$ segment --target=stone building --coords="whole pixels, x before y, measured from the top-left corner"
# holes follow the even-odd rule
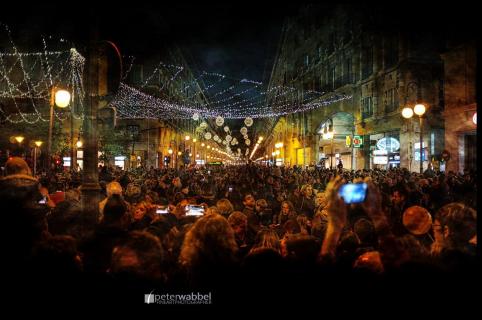
[[[306,165],[319,163],[323,158],[326,166],[335,165],[341,158],[345,168],[386,168],[390,166],[403,166],[415,171],[419,169],[419,125],[417,119],[405,120],[401,115],[402,107],[423,103],[427,106],[423,127],[424,168],[428,166],[428,161],[443,152],[444,138],[442,111],[444,107],[442,63],[439,53],[440,42],[424,32],[417,33],[402,30],[399,21],[388,21],[382,12],[356,5],[345,5],[327,6],[310,5],[303,8],[297,16],[286,21],[270,81],[270,89],[278,86],[293,87],[298,91],[297,102],[303,101],[303,95],[313,91],[321,93],[315,101],[321,101],[336,94],[345,94],[352,98],[311,110],[279,117],[271,136],[266,140],[265,147],[268,154],[276,142],[284,141],[278,162],[288,165]],[[363,145],[354,149],[353,144],[346,145],[348,135],[351,142],[356,135],[363,139]],[[334,130],[333,139],[323,139],[323,130]],[[272,95],[267,102],[277,99]]]
[[[442,58],[444,63],[445,110],[443,114],[445,119],[445,148],[450,156],[450,158],[445,164],[446,171],[462,172],[466,169],[476,169],[477,139],[476,131],[477,127],[476,79],[476,53],[475,44],[471,43],[454,43],[449,46],[447,51],[442,54]]]

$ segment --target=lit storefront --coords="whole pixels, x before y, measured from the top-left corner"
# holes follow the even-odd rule
[[[370,168],[373,169],[377,168],[380,169],[387,169],[393,167],[400,167],[400,138],[398,132],[387,132],[378,134],[370,135],[370,153],[371,159]]]

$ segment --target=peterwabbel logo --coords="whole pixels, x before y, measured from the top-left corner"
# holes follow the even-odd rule
[[[192,292],[188,294],[156,294],[152,292],[146,295],[145,293],[144,302],[147,304],[211,304],[211,292],[204,294],[197,292],[196,293]]]

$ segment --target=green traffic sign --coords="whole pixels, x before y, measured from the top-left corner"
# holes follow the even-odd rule
[[[360,135],[355,135],[353,138],[353,147],[360,148],[363,144],[363,137],[359,136]]]

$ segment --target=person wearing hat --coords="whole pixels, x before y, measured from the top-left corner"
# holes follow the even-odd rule
[[[402,221],[405,228],[413,235],[417,238],[417,239],[425,248],[430,249],[431,246],[434,240],[430,232],[432,228],[432,218],[428,210],[422,207],[418,206],[411,206],[404,211]]]

